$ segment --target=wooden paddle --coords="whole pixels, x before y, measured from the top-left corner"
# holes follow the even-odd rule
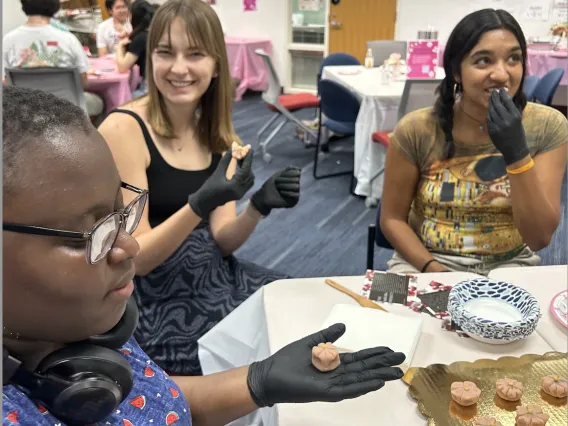
[[[361,306],[369,308],[381,310],[385,312],[389,312],[388,311],[373,301],[362,296],[350,290],[336,282],[330,279],[326,279],[325,283],[338,290],[346,294],[356,300],[359,304]]]

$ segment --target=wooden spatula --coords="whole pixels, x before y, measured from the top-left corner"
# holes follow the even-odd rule
[[[350,290],[334,281],[330,279],[325,279],[325,283],[338,290],[348,295],[357,301],[359,305],[364,307],[382,310],[387,313],[388,311],[373,301],[362,296]]]

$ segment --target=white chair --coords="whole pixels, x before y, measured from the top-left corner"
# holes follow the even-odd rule
[[[406,60],[407,50],[407,41],[381,40],[376,40],[374,41],[367,41],[367,49],[371,49],[373,55],[374,63],[374,67],[381,66],[384,62],[389,57],[391,53],[399,53],[402,59]]]
[[[398,113],[398,117],[397,121],[400,121],[406,114],[419,109],[433,106],[437,97],[436,91],[442,80],[440,79],[407,79],[405,85],[399,106]],[[376,132],[372,134],[372,141],[385,147],[385,152],[390,143],[389,135],[392,131]],[[377,206],[378,199],[372,197],[371,193],[366,199],[366,205],[368,208]],[[370,187],[372,190],[372,184],[384,171],[384,167],[370,179]]]
[[[8,84],[10,85],[40,90],[51,93],[61,98],[65,99],[82,108],[88,116],[88,114],[80,74],[77,68],[37,67],[32,68],[6,68],[5,71]]]
[[[269,88],[262,94],[262,98],[266,103],[268,108],[277,113],[261,128],[257,134],[257,138],[262,152],[263,160],[267,163],[271,161],[271,157],[266,148],[268,144],[282,128],[287,123],[291,121],[295,123],[314,137],[314,141],[317,136],[313,129],[306,126],[303,122],[291,113],[305,108],[317,108],[319,105],[319,97],[308,93],[304,93],[285,95],[281,94],[281,86],[280,82],[269,55],[262,49],[258,49],[254,52],[263,59],[268,73],[269,81]],[[283,118],[276,126],[265,140],[261,141],[263,133],[279,118]]]

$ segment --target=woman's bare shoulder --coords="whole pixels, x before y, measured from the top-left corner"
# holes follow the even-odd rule
[[[107,116],[98,128],[103,137],[118,138],[122,140],[131,140],[133,136],[140,134],[143,139],[143,137],[140,124],[135,117],[122,111],[128,111],[133,113],[145,121],[146,111],[146,106],[138,101],[134,101],[119,108]],[[127,135],[130,137],[125,137]]]

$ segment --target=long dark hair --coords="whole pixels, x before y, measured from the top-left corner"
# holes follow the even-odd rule
[[[522,52],[522,64],[523,70],[520,88],[512,99],[522,113],[527,101],[522,88],[526,70],[527,48],[525,37],[520,25],[510,13],[504,10],[484,9],[472,13],[463,18],[455,27],[449,37],[444,51],[443,62],[445,73],[445,77],[437,89],[438,97],[434,107],[434,112],[444,132],[447,144],[446,157],[452,157],[454,149],[452,137],[455,96],[455,88],[460,92],[460,85],[456,85],[455,75],[461,75],[461,64],[463,60],[479,41],[483,34],[490,31],[501,29],[506,29],[514,34],[520,45]]]
[[[129,38],[132,40],[136,34],[148,30],[155,12],[160,6],[155,4],[151,4],[146,0],[136,0],[131,7],[131,23],[133,30]]]

